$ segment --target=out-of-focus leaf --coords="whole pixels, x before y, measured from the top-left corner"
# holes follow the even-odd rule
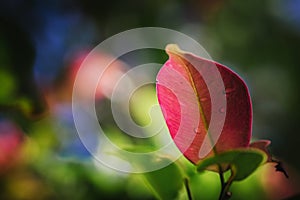
[[[220,180],[218,174],[210,171],[206,171],[205,173],[199,173],[192,176],[190,176],[190,186],[194,199],[218,199],[219,193],[219,192],[221,189],[219,181]]]
[[[143,159],[137,160],[133,158],[128,155],[128,157],[124,154],[113,153],[112,155],[116,156],[122,159],[136,169],[148,171],[140,175],[144,180],[146,184],[152,191],[155,196],[160,199],[175,199],[178,195],[181,189],[183,188],[184,182],[183,174],[180,169],[175,162],[171,162],[169,158],[163,156],[155,155],[148,155],[147,159]],[[156,148],[138,146],[132,147],[134,146],[127,146],[123,150],[134,152],[144,152],[152,149],[152,151]],[[166,166],[160,169],[152,171],[149,171],[149,166]]]
[[[130,100],[130,110],[134,120],[141,126],[145,126],[151,123],[151,119],[149,115],[150,108],[157,103],[157,100],[155,94],[155,88],[151,87],[147,86],[149,87],[144,87],[135,91]]]
[[[260,167],[253,173],[245,179],[241,181],[237,181],[232,184],[230,188],[230,192],[232,193],[230,200],[241,200],[245,199],[250,200],[261,200],[268,199],[266,196],[263,186],[260,180],[264,178],[264,174],[261,174],[262,169],[266,165],[264,165]]]
[[[157,77],[157,94],[160,105],[172,138],[180,150],[184,153],[185,157],[195,164],[199,162],[199,152],[206,136],[211,134],[207,132],[210,123],[220,123],[211,120],[212,111],[211,96],[211,90],[219,94],[225,95],[226,101],[226,109],[220,105],[217,111],[225,115],[225,122],[219,138],[216,142],[215,146],[211,145],[213,149],[206,157],[235,148],[247,147],[250,141],[252,121],[252,108],[249,93],[246,85],[242,79],[235,73],[226,67],[218,63],[204,59],[182,51],[175,45],[168,45],[165,50],[169,55],[169,59],[160,70]],[[214,82],[220,82],[217,75],[209,69],[215,66],[220,73],[224,87]],[[204,74],[211,82],[207,84],[203,76]],[[190,143],[187,149],[186,147],[188,142]]]
[[[225,152],[219,154],[209,158],[207,158],[202,161],[198,164],[197,169],[198,171],[202,171],[213,165],[218,165],[229,164],[229,165],[231,169],[235,180],[239,181],[244,179],[246,178],[256,170],[261,164],[265,163],[267,159],[267,155],[262,151],[258,150],[254,148],[249,148],[247,149],[240,149],[232,150]]]
[[[153,191],[156,196],[160,199],[175,199],[178,195],[179,191],[182,189],[183,185],[183,177],[181,172],[179,168],[176,164],[177,163],[171,163],[171,164],[159,170],[154,171],[143,174],[147,183]],[[165,162],[163,161],[157,160],[157,162]],[[162,159],[168,159],[166,158],[159,158]]]

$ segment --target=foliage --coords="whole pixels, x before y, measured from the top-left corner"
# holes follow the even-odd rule
[[[229,188],[233,181],[239,181],[245,179],[255,171],[259,166],[267,161],[268,156],[271,157],[267,152],[266,146],[271,143],[267,141],[258,141],[250,148],[250,138],[252,127],[252,111],[250,97],[246,85],[239,76],[223,65],[197,57],[191,54],[182,51],[175,45],[167,45],[166,50],[170,57],[161,69],[157,77],[157,93],[159,102],[171,135],[175,143],[186,158],[197,165],[197,171],[210,170],[215,171],[219,173],[221,182],[221,190],[219,198],[221,200],[230,198],[229,193]],[[212,124],[220,124],[220,118],[212,119],[213,106],[217,107],[217,112],[220,115],[225,115],[224,125],[220,129],[208,129]],[[200,155],[203,146],[210,146],[209,151],[203,156]],[[230,169],[230,178],[225,182],[224,177],[224,173]],[[223,94],[225,103],[214,100],[221,97],[217,93]],[[216,130],[222,131],[217,137],[213,135]],[[204,138],[209,138],[208,143]],[[218,71],[212,71],[214,67]],[[218,78],[221,83],[218,83]]]
[[[299,21],[299,4],[297,0],[278,1],[264,0],[256,0],[247,2],[235,0],[223,1],[129,1],[116,1],[98,2],[77,0],[73,1],[1,1],[0,6],[0,170],[0,199],[120,199],[171,199],[177,195],[177,199],[188,199],[187,189],[191,193],[190,198],[217,199],[233,173],[238,175],[238,179],[246,178],[232,183],[229,190],[232,194],[231,199],[281,199],[290,197],[299,192],[299,175],[300,159],[294,159],[298,157],[299,135],[299,93],[299,50],[300,42]],[[249,87],[253,101],[253,141],[257,138],[267,138],[272,140],[272,147],[266,140],[249,144],[250,134],[250,106],[245,107],[243,119],[248,124],[243,131],[245,138],[235,138],[236,144],[227,149],[218,144],[222,151],[199,160],[196,154],[186,153],[188,160],[184,156],[164,169],[144,174],[126,174],[114,171],[94,161],[90,154],[84,147],[76,135],[71,112],[71,97],[74,72],[80,63],[83,55],[101,41],[121,31],[142,26],[156,26],[174,29],[191,35],[207,49],[214,59],[229,66],[242,76]],[[157,138],[146,141],[129,137],[117,128],[110,111],[110,100],[100,91],[96,109],[99,115],[99,122],[104,124],[107,135],[115,144],[125,149],[147,151],[160,147]],[[157,113],[149,115],[148,111],[157,103],[154,86],[141,87],[132,100],[131,115],[138,125],[147,125],[151,117],[164,122],[163,118]],[[151,54],[146,50],[142,52],[133,52],[120,58],[131,66],[136,66],[145,61],[161,63],[166,62],[167,56],[162,50]],[[270,156],[269,149],[285,162],[278,163]],[[220,175],[217,171],[224,174],[224,185],[220,183]],[[246,166],[248,156],[256,162]],[[246,86],[236,77],[232,77],[242,87]],[[249,101],[245,92],[242,98],[245,104]],[[254,169],[267,159],[268,163],[260,166],[251,174]],[[277,171],[288,173],[289,179]],[[202,142],[193,145],[199,149]],[[194,134],[194,126],[188,134]],[[234,119],[233,126],[240,119]],[[249,146],[249,150],[241,149]],[[216,167],[210,165],[221,164]],[[136,57],[131,55],[137,53]]]

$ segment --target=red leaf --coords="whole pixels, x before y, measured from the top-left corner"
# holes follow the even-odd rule
[[[242,79],[235,73],[226,67],[218,63],[204,59],[182,51],[175,45],[167,45],[166,50],[169,56],[169,59],[160,70],[157,76],[157,93],[159,102],[171,136],[181,152],[192,162],[196,164],[202,159],[215,154],[231,149],[244,147],[248,147],[251,135],[252,119],[252,109],[250,97],[247,87]]]

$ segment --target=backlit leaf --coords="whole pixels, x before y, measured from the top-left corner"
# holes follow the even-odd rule
[[[189,160],[195,164],[207,157],[235,148],[248,147],[251,135],[252,119],[252,108],[249,93],[246,85],[242,79],[235,73],[226,67],[218,63],[204,59],[182,51],[175,45],[167,45],[166,50],[169,56],[169,59],[160,70],[157,76],[157,96],[165,119],[171,135],[178,148]],[[206,154],[200,155],[200,150],[206,150]],[[218,127],[222,129],[214,128]]]

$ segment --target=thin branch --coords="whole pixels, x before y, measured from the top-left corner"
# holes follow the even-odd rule
[[[224,191],[225,183],[224,176],[223,172],[222,167],[221,165],[218,165],[219,174],[221,185],[221,191],[219,196],[219,200],[222,200],[223,196],[222,198]]]
[[[234,179],[234,174],[232,170],[231,171],[231,175],[226,183],[224,183],[224,179],[223,174],[222,170],[221,173],[219,172],[222,185],[221,192],[219,198],[219,200],[225,200],[229,199],[231,194],[229,193],[229,189]],[[222,176],[223,178],[221,178]],[[223,179],[223,183],[222,181]]]

